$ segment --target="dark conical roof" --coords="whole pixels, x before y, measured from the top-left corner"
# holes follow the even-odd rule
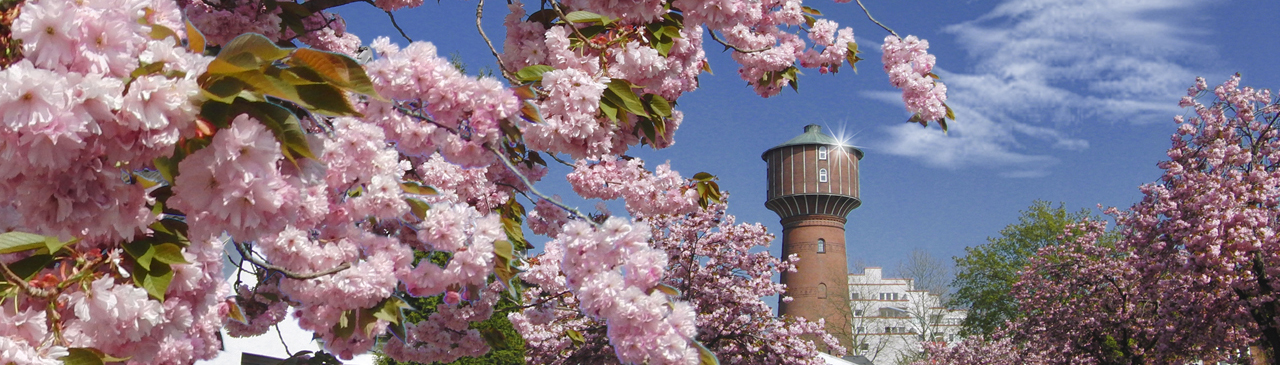
[[[762,158],[771,151],[782,147],[802,145],[831,145],[842,146],[842,142],[823,132],[821,126],[814,124],[810,124],[803,127],[805,132],[783,143],[773,147],[767,150],[762,154]],[[862,151],[852,146],[843,146],[851,150],[860,160],[863,155]]]

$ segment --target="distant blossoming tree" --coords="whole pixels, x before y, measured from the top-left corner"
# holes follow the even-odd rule
[[[951,348],[935,347],[929,364],[985,364],[971,355],[987,350],[1012,352],[1048,364],[1178,364],[1197,361],[1237,360],[1248,355],[1256,363],[1280,364],[1280,309],[1276,303],[1280,282],[1280,239],[1275,235],[1280,223],[1280,181],[1277,159],[1280,155],[1280,102],[1268,91],[1239,86],[1238,74],[1212,90],[1199,78],[1180,105],[1192,108],[1194,115],[1176,117],[1179,126],[1168,152],[1170,160],[1159,163],[1164,172],[1160,182],[1143,186],[1144,199],[1128,211],[1109,210],[1119,225],[1119,240],[1113,245],[1099,244],[1100,224],[1085,223],[1078,232],[1066,231],[1061,245],[1046,247],[1025,268],[1013,293],[1026,316],[996,334],[997,342],[967,341]],[[1206,106],[1197,99],[1212,93],[1215,99]]]
[[[674,220],[714,205],[721,194],[709,174],[687,179],[662,166],[653,171],[619,156],[635,145],[668,146],[684,117],[673,105],[708,67],[703,50],[704,35],[732,49],[741,77],[765,98],[795,85],[800,66],[830,73],[859,60],[853,34],[797,0],[548,1],[533,10],[518,2],[510,4],[502,53],[493,48],[501,79],[465,76],[424,41],[400,46],[383,37],[373,40],[357,63],[361,43],[329,9],[355,0],[22,0],[4,1],[0,43],[0,205],[0,363],[123,362],[138,364],[184,364],[216,355],[221,327],[236,336],[261,334],[292,308],[302,328],[314,332],[326,350],[346,359],[382,344],[382,351],[396,360],[445,361],[488,351],[487,339],[468,324],[491,317],[495,301],[564,300],[584,323],[603,323],[611,358],[624,363],[695,363],[715,359],[708,346],[731,359],[746,355],[760,342],[723,340],[715,321],[737,320],[663,286],[712,291],[701,279],[664,284],[694,267],[675,265],[663,235]],[[927,42],[894,34],[886,38],[884,64],[915,122],[946,124],[945,86],[934,80]],[[547,174],[546,157],[574,166],[569,178],[584,198],[625,198],[631,218],[595,219],[540,193],[534,185]],[[817,334],[807,323],[750,318],[746,323],[770,331],[777,351],[807,351],[813,345],[786,334]],[[399,294],[442,298],[442,305],[424,321],[408,325],[400,310],[407,306]],[[753,274],[746,280],[758,290],[735,294],[742,313],[766,313],[751,296],[778,292]],[[536,325],[521,333],[532,343],[579,337]],[[227,283],[221,273],[229,249],[239,270],[253,272],[256,280]],[[541,256],[527,257],[526,227],[552,239]],[[423,4],[421,0],[372,0],[387,12]],[[739,245],[759,245],[763,232],[747,231]],[[444,261],[415,260],[414,250],[449,257]],[[536,208],[528,213],[516,197],[527,196]]]

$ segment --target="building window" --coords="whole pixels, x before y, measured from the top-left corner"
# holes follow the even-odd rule
[[[819,182],[825,183],[828,182],[828,174],[827,169],[824,168],[819,170]]]
[[[824,283],[820,283],[818,289],[818,298],[823,299],[827,297],[827,287]]]
[[[825,253],[825,240],[820,238],[817,242],[817,253]]]
[[[851,292],[851,298],[852,300],[856,300],[860,299],[860,293],[856,292]]]
[[[882,300],[898,300],[898,293],[879,293],[879,299]]]
[[[866,332],[866,328],[861,326],[858,326],[856,332],[857,333],[861,334]]]
[[[869,349],[869,344],[865,342],[863,342],[862,344],[861,342],[860,349],[862,351],[868,351]]]
[[[858,310],[855,310],[854,315],[856,317],[860,317],[864,315],[864,310],[860,309],[856,309]]]
[[[826,146],[819,146],[818,149],[818,159],[821,160],[827,160],[828,158],[828,150]]]

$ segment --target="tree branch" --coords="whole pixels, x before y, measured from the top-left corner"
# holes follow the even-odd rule
[[[260,260],[252,256],[244,246],[239,242],[233,241],[233,244],[241,256],[255,265],[264,269],[279,272],[285,276],[292,279],[303,280],[311,279],[334,274],[352,267],[349,262],[345,262],[333,268],[319,272],[309,273],[296,273],[279,266],[273,265]]]
[[[479,33],[491,51],[499,67],[501,75],[514,85],[519,84],[518,79],[507,68],[490,40],[484,31],[481,22],[483,14],[484,0],[479,0],[476,11],[476,26]]]
[[[728,49],[732,49],[738,52],[743,53],[753,53],[765,51],[770,49],[773,47],[767,47],[759,49],[748,50],[744,50],[737,47],[729,44],[724,41],[717,36],[714,30],[709,30],[708,32],[711,36],[712,39],[724,46]]]
[[[410,42],[414,42],[399,25],[394,15],[391,11],[384,10],[391,22],[393,26],[400,34],[404,38]],[[362,0],[372,6],[377,7],[373,0]]]
[[[554,200],[537,190],[524,174],[520,172],[516,166],[500,151],[491,145],[486,144],[485,147],[489,149],[507,168],[511,172],[518,177],[527,188],[529,192],[570,213],[575,218],[582,219],[590,223],[594,226],[600,225],[586,218],[587,216],[579,211],[560,202]]]
[[[882,23],[875,19],[873,17],[861,0],[855,0],[870,20],[896,37],[901,38],[898,34],[891,29],[886,26]]]
[[[363,1],[364,0],[311,0],[301,4],[313,13],[317,13],[321,11],[351,3]]]
[[[7,264],[0,262],[0,269],[3,269],[3,277],[9,282],[23,289],[30,296],[42,299],[48,299],[57,293],[48,289],[32,287],[24,278],[19,276],[11,270]]]

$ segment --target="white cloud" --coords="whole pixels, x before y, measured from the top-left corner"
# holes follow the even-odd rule
[[[1188,53],[1212,54],[1213,48],[1189,40],[1199,33],[1178,20],[1187,17],[1206,2],[1198,0],[1009,0],[977,19],[947,27],[973,62],[969,72],[940,72],[949,90],[949,102],[959,118],[952,125],[952,136],[944,136],[938,130],[899,126],[887,128],[890,140],[875,147],[897,154],[921,159],[928,165],[953,168],[976,166],[993,168],[1010,177],[1034,177],[1049,174],[1048,166],[1057,162],[1052,150],[1078,151],[1089,147],[1089,142],[1063,130],[1077,124],[1148,123],[1168,120],[1181,111],[1176,104],[1179,96],[1194,80],[1198,66],[1186,63]],[[896,94],[868,93],[871,97],[901,104]]]

